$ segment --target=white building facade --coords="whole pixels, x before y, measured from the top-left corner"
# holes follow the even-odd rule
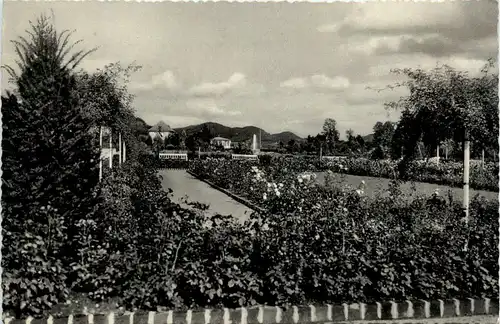
[[[225,149],[230,149],[231,147],[231,140],[226,138],[220,137],[216,137],[212,139],[211,138],[210,144],[214,146],[221,146]]]

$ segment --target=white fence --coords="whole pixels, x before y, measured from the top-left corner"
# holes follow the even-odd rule
[[[257,155],[253,155],[237,154],[232,154],[231,157],[234,160],[256,160],[258,159]]]
[[[163,152],[159,153],[159,159],[162,160],[183,160],[187,161],[188,159],[188,155],[185,153],[168,153]]]

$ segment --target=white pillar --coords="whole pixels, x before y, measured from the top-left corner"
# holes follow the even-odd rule
[[[100,133],[99,131],[99,181],[101,181],[102,177],[102,169],[103,165],[102,160],[102,143],[103,137],[102,139],[103,132],[103,128],[101,125],[99,128]]]
[[[119,134],[119,145],[118,143],[119,149],[118,147],[119,151],[119,164],[121,167],[122,161],[122,140],[121,131]]]
[[[440,151],[440,147],[438,143],[436,151],[437,163],[439,164],[440,155],[438,154],[440,154],[439,149]]]
[[[110,134],[109,139],[109,166],[111,170],[112,168],[113,153],[112,148],[112,130],[110,127],[109,129]]]
[[[126,160],[126,144],[124,140],[123,142],[123,162],[127,161]]]
[[[464,158],[463,165],[464,169],[463,180],[463,208],[464,212],[465,222],[468,223],[469,211],[469,171],[470,149],[470,143],[468,133],[466,130],[464,141]]]

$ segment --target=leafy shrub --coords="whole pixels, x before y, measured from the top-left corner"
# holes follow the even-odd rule
[[[267,210],[264,215],[254,215],[247,225],[253,236],[255,253],[253,254],[254,270],[262,281],[262,295],[258,301],[263,303],[284,304],[309,302],[362,301],[414,298],[445,298],[488,295],[497,296],[498,290],[494,278],[498,270],[496,242],[499,234],[495,231],[498,215],[498,202],[489,202],[476,198],[471,203],[471,224],[465,225],[461,220],[461,206],[438,195],[418,197],[410,201],[403,196],[396,182],[390,189],[389,195],[372,198],[364,196],[362,188],[319,187],[313,180],[313,174],[295,172],[296,165],[281,164],[261,168],[238,161],[229,161],[217,166],[217,161],[202,161],[193,164],[193,170],[232,191],[246,193],[246,197]],[[225,172],[214,172],[219,167]],[[481,236],[487,238],[479,242]]]
[[[25,314],[34,315],[40,315],[46,310],[67,297],[69,292],[66,283],[66,272],[60,259],[63,246],[61,244],[65,238],[63,232],[64,228],[63,219],[59,213],[49,205],[41,207],[34,218],[26,221],[24,232],[13,231],[12,227],[4,225],[3,232],[4,242],[9,242],[8,246],[3,252],[2,265],[3,269],[2,286],[4,292],[3,299],[4,310],[11,311],[18,317]],[[42,220],[46,222],[44,225],[36,224]]]
[[[343,157],[335,160],[327,159],[320,161],[317,157],[311,156],[288,156],[281,155],[271,157],[271,160],[265,165],[280,165],[289,170],[294,170],[298,172],[309,171],[322,171],[329,170],[337,173],[393,179],[397,179],[401,178],[407,181],[411,181],[431,183],[456,187],[462,186],[463,180],[463,164],[449,161],[442,161],[438,164],[434,161],[413,161],[405,166],[404,173],[400,172],[400,162],[393,160],[374,160],[366,158]],[[470,165],[470,185],[472,189],[483,190],[498,191],[498,164],[494,163],[486,163],[484,164],[472,162]]]

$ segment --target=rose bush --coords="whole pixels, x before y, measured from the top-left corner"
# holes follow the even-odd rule
[[[336,173],[385,178],[392,179],[401,178],[399,167],[400,161],[394,160],[375,160],[364,158],[345,157],[333,159],[324,159],[320,161],[316,156],[291,156],[274,155],[272,156],[266,156],[266,165],[284,165],[286,170],[299,172],[304,171],[324,171],[329,170]],[[462,186],[463,180],[463,164],[458,162],[448,161],[441,161],[437,163],[432,158],[427,161],[412,161],[407,165],[405,174],[403,180],[410,181],[423,182],[458,187]],[[477,161],[471,161],[469,178],[471,188],[481,190],[498,191],[498,175],[499,169],[497,163],[487,162],[483,164]]]
[[[392,300],[432,298],[498,297],[495,277],[498,272],[497,227],[499,203],[476,199],[471,202],[469,225],[462,223],[460,206],[437,195],[408,200],[394,182],[388,195],[372,198],[364,195],[363,186],[352,188],[335,184],[321,187],[314,179],[314,173],[302,170],[310,161],[299,167],[288,157],[279,165],[263,165],[255,161],[237,161],[209,159],[192,163],[190,170],[227,189],[242,194],[266,210],[260,214],[254,213],[244,225],[230,218],[218,215],[207,219],[200,210],[205,207],[195,202],[189,210],[171,202],[168,192],[162,191],[154,159],[146,157],[138,161],[129,161],[102,182],[95,192],[96,209],[77,223],[79,233],[69,245],[73,248],[73,263],[68,267],[43,254],[30,276],[11,272],[4,282],[5,295],[4,310],[22,316],[35,313],[25,305],[40,305],[39,315],[75,292],[83,293],[96,302],[112,299],[130,309],[154,310],[158,308],[234,307],[259,303],[277,305]],[[43,279],[45,299],[38,304],[31,293],[30,282]],[[18,241],[27,249],[39,248],[43,252],[45,243],[35,236],[27,235],[25,241]],[[10,256],[12,262],[23,259],[22,254]]]
[[[310,301],[362,300],[418,298],[439,298],[464,297],[468,295],[499,295],[494,277],[498,270],[496,241],[499,235],[495,229],[498,215],[498,202],[489,202],[476,198],[470,203],[472,222],[467,225],[462,222],[461,206],[435,194],[429,197],[421,196],[409,201],[401,192],[397,183],[393,184],[388,195],[371,198],[364,195],[362,185],[358,188],[332,186],[326,187],[317,184],[310,173],[292,172],[294,165],[257,166],[230,160],[223,167],[224,172],[215,173],[211,170],[217,164],[213,163],[196,162],[192,169],[227,189],[247,193],[247,197],[266,210],[266,214],[256,215],[247,223],[254,236],[256,271],[264,284],[262,294],[265,301],[287,303]]]

